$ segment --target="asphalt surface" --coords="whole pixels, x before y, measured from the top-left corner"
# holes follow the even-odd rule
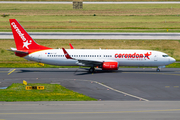
[[[66,87],[67,88],[75,91],[84,94],[102,101],[112,100],[121,101],[141,101],[139,100],[146,101],[180,101],[180,69],[166,68],[162,69],[161,72],[156,72],[156,69],[148,68],[145,69],[141,68],[123,68],[116,71],[105,71],[97,70],[95,74],[88,73],[88,70],[82,69],[69,68],[69,69],[64,68],[60,69],[56,68],[19,68],[12,72],[13,69],[7,68],[0,68],[0,87],[6,87],[14,83],[22,83],[23,80],[25,80],[29,83],[56,83]]]
[[[140,101],[136,102],[105,101],[89,102],[86,101],[82,102],[75,102],[71,101],[69,102],[66,101],[62,102],[0,102],[0,120],[179,120],[180,118],[180,103],[179,101],[171,102],[165,101],[167,102],[144,102]]]
[[[180,40],[180,33],[105,33],[97,32],[99,33],[87,32],[29,32],[33,39],[125,39],[123,40],[127,39],[140,40],[144,39],[149,40]],[[13,37],[12,32],[0,32],[0,39],[13,39]]]
[[[82,93],[91,97],[98,99],[98,101],[70,101],[28,102],[0,102],[0,120],[18,120],[23,119],[30,120],[34,119],[39,120],[41,119],[46,120],[55,120],[59,119],[68,120],[90,120],[94,119],[103,120],[108,120],[110,119],[115,120],[119,119],[126,120],[145,120],[143,119],[154,120],[156,119],[161,120],[180,120],[180,106],[180,68],[165,68],[160,71],[162,72],[156,72],[155,73],[156,69],[148,68],[121,68],[117,71],[102,71],[97,69],[95,73],[88,73],[86,69],[64,68],[61,69],[57,68],[20,68],[16,69],[8,68],[0,68],[0,87],[6,87],[14,83],[22,83],[24,79],[29,83],[48,83],[59,84],[77,92]]]

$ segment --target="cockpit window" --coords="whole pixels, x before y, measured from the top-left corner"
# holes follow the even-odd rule
[[[167,55],[162,55],[162,57],[170,57]]]

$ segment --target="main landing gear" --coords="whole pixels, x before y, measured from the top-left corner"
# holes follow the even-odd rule
[[[95,70],[94,67],[91,67],[89,70],[90,73],[94,73]]]

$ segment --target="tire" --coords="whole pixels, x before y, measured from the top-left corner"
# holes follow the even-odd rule
[[[158,72],[160,72],[160,69],[158,68],[155,70]]]
[[[94,73],[95,70],[94,67],[91,67],[89,70],[90,73]]]

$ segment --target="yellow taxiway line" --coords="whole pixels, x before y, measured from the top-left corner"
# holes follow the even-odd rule
[[[9,75],[17,69],[13,69],[9,71],[8,75]]]

